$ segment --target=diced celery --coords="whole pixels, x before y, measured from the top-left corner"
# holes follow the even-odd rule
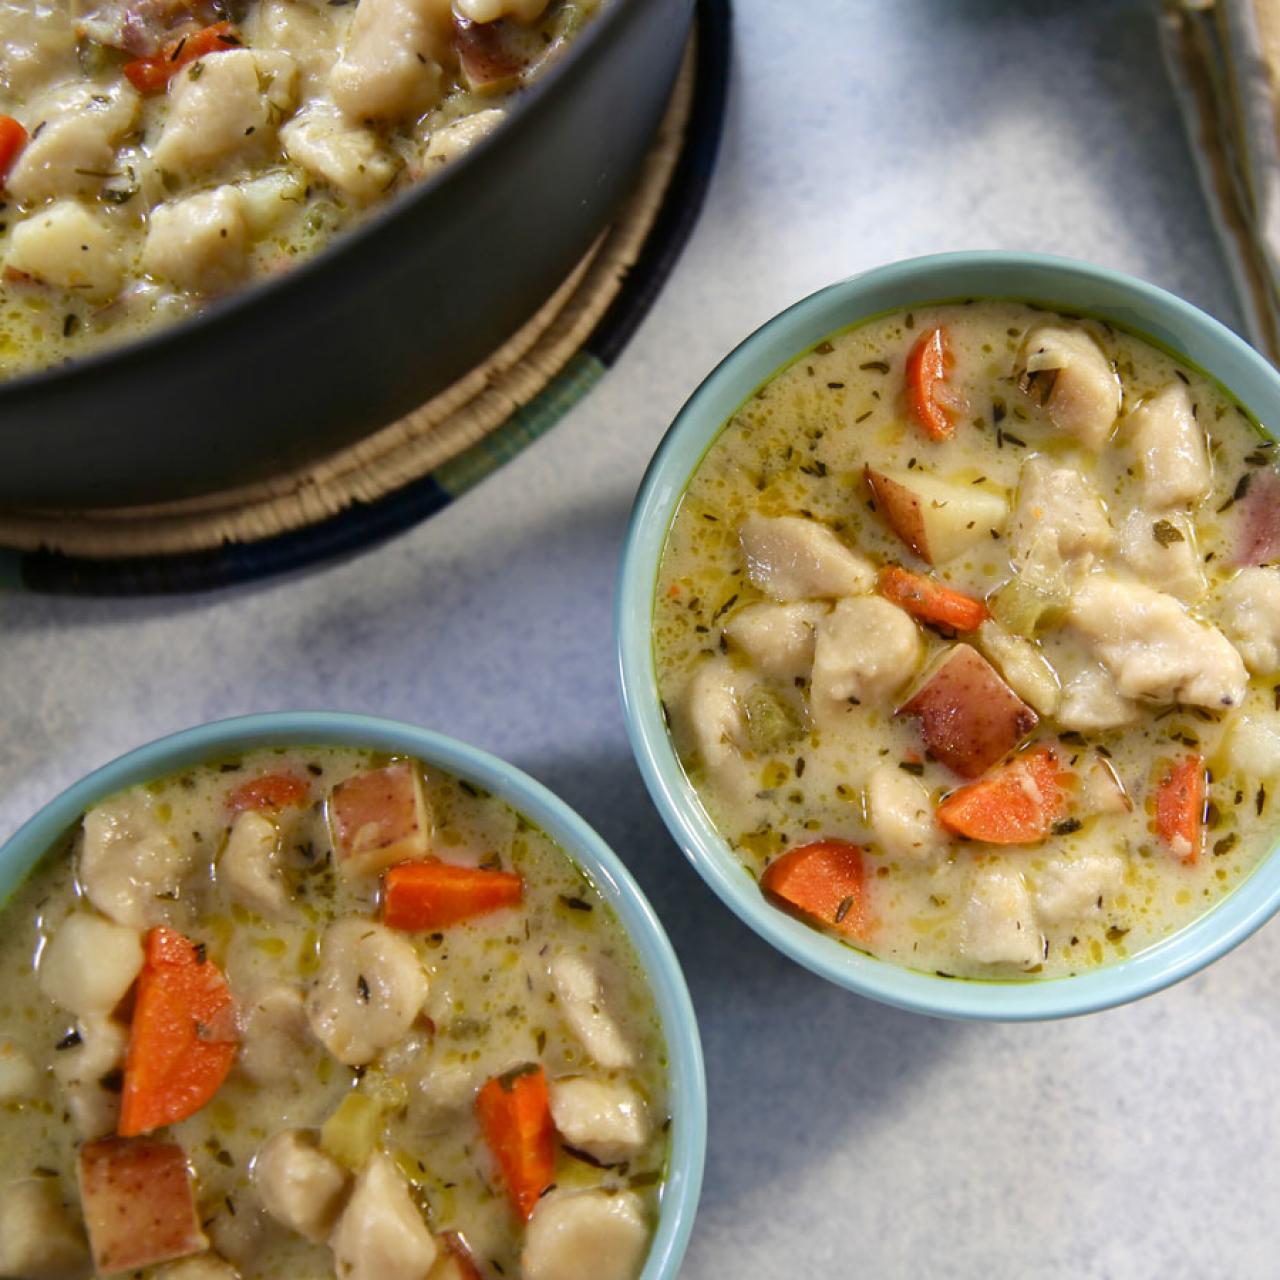
[[[767,687],[757,685],[745,695],[743,702],[747,720],[747,732],[752,749],[760,754],[773,754],[800,736],[802,727],[796,714],[780,695]]]
[[[375,1099],[359,1092],[352,1092],[345,1097],[338,1107],[325,1121],[321,1130],[320,1144],[323,1150],[341,1164],[354,1171],[362,1168],[374,1151],[384,1127],[385,1115],[383,1109]]]
[[[1060,618],[1066,604],[1065,594],[1035,586],[1019,577],[1014,577],[1001,586],[987,601],[993,616],[1004,629],[1015,635],[1030,638],[1042,627],[1052,624]]]

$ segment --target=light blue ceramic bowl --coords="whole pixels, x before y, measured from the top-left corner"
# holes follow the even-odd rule
[[[118,790],[212,759],[253,748],[298,745],[335,745],[410,755],[499,796],[557,842],[592,881],[622,921],[647,975],[661,1019],[668,1050],[672,1124],[669,1172],[663,1189],[659,1224],[641,1280],[676,1280],[692,1228],[701,1186],[706,1140],[706,1091],[701,1047],[694,1012],[678,960],[656,915],[626,868],[595,831],[564,803],[534,779],[497,758],[445,736],[399,722],[334,712],[282,712],[220,721],[194,728],[142,746],[96,771],[54,799],[0,847],[0,904],[4,903],[43,854],[72,827],[87,808]]]
[[[1280,425],[1280,375],[1239,337],[1189,303],[1140,280],[1078,262],[1025,253],[973,252],[920,258],[872,270],[815,293],[768,322],[725,358],[690,398],[660,445],[639,490],[624,548],[616,616],[623,704],[631,744],[650,792],[676,840],[707,883],[742,920],[769,942],[810,970],[850,990],[908,1010],[961,1019],[1030,1020],[1084,1014],[1140,998],[1195,973],[1249,936],[1280,907],[1280,857],[1270,856],[1237,888],[1199,920],[1140,954],[1081,976],[1044,981],[990,982],[938,978],[876,960],[794,920],[768,904],[710,821],[679,763],[664,723],[657,692],[651,628],[656,575],[667,532],[691,475],[729,417],[762,383],[822,339],[875,316],[909,306],[977,298],[1018,299],[1093,316],[1152,341],[1225,385],[1263,424]]]

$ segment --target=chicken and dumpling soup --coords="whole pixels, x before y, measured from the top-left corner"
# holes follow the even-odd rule
[[[108,0],[0,6],[0,266],[0,377],[44,367],[130,338],[200,310],[208,301],[287,269],[402,190],[434,174],[501,124],[520,90],[552,64],[598,7],[597,0]]]
[[[661,697],[678,754],[707,814],[769,901],[851,946],[904,966],[950,976],[1005,978],[1071,975],[1141,951],[1202,915],[1247,876],[1272,847],[1280,750],[1280,483],[1273,443],[1222,388],[1140,338],[1095,321],[1016,302],[976,301],[919,308],[869,321],[818,344],[761,387],[729,420],[693,475],[667,536],[654,599],[655,655]]]
[[[338,748],[255,751],[123,792],[97,805],[35,871],[6,908],[0,944],[0,1277],[126,1274],[197,1280],[336,1276],[348,1280],[637,1280],[649,1250],[668,1154],[666,1052],[652,995],[625,933],[594,885],[554,842],[495,796],[413,761]]]

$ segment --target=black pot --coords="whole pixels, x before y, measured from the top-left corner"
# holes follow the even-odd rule
[[[689,30],[693,0],[609,0],[558,65],[526,91],[504,125],[426,184],[405,194],[317,257],[278,279],[251,287],[192,319],[121,348],[0,385],[0,505],[11,507],[110,507],[186,497],[269,476],[332,451],[403,415],[479,363],[529,318],[563,280],[606,224],[641,162],[669,98]]]

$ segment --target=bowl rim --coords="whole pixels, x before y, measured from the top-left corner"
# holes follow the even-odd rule
[[[667,1177],[663,1185],[657,1224],[641,1280],[675,1280],[691,1234],[702,1182],[706,1140],[706,1092],[703,1056],[696,1016],[677,956],[654,910],[625,865],[586,821],[549,789],[514,765],[447,735],[396,720],[342,712],[310,711],[265,713],[210,722],[150,741],[99,767],[57,795],[0,845],[0,910],[40,857],[96,802],[124,788],[234,752],[274,746],[347,746],[407,754],[496,794],[550,836],[586,872],[616,914],[634,948],[658,1009],[667,1048],[672,1128]]]
[[[1260,422],[1280,423],[1280,375],[1240,337],[1187,301],[1141,279],[1077,260],[1037,253],[995,250],[928,255],[876,267],[814,292],[766,321],[723,358],[691,395],[664,435],[642,479],[625,533],[615,600],[615,625],[621,698],[628,737],[648,790],[676,843],[713,891],[748,927],[796,962],[847,990],[911,1012],[961,1019],[1028,1021],[1086,1014],[1136,1000],[1189,977],[1242,942],[1280,909],[1280,861],[1275,846],[1237,886],[1193,922],[1135,955],[1077,975],[1033,981],[960,979],[923,973],[876,959],[817,931],[770,906],[706,815],[676,756],[658,696],[652,639],[652,608],[660,559],[672,518],[694,472],[729,418],[754,390],[826,337],[894,309],[970,299],[1019,299],[1105,320],[1165,349],[1220,382]]]

